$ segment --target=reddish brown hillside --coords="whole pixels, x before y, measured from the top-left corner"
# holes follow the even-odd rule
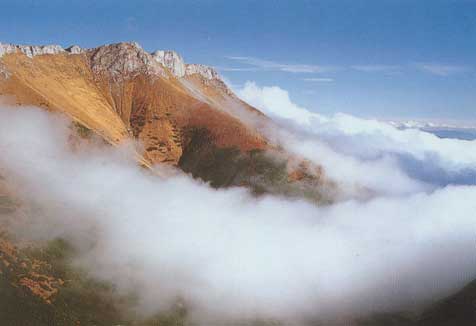
[[[186,65],[189,72],[185,75],[178,76],[157,58],[143,50],[140,46],[134,43],[120,43],[87,50],[76,48],[65,51],[58,47],[53,52],[39,48],[36,52],[25,46],[0,45],[0,56],[0,95],[9,95],[14,97],[17,104],[30,104],[65,113],[86,127],[96,132],[112,143],[117,143],[128,137],[133,137],[141,141],[145,149],[144,157],[151,163],[166,162],[177,164],[184,150],[185,143],[183,136],[186,131],[192,129],[205,129],[209,132],[211,141],[218,147],[235,147],[244,152],[254,149],[266,149],[266,141],[259,133],[249,128],[231,113],[231,109],[226,107],[241,103],[225,85],[211,68],[198,65]],[[248,110],[255,110],[243,105]]]
[[[137,139],[143,147],[137,154],[138,160],[145,165],[164,163],[175,165],[196,177],[208,181],[214,186],[250,186],[256,193],[271,192],[292,195],[309,194],[312,200],[328,201],[323,194],[334,193],[335,185],[326,180],[321,169],[313,168],[311,178],[295,178],[297,174],[305,172],[299,165],[291,162],[297,159],[269,144],[260,131],[260,125],[272,123],[263,114],[238,98],[226,85],[213,68],[197,64],[186,64],[179,54],[172,51],[159,51],[148,53],[135,43],[118,43],[90,49],[82,49],[76,46],[65,50],[58,46],[25,46],[0,44],[0,96],[14,104],[39,106],[48,110],[62,112],[77,122],[78,130],[82,136],[87,136],[94,132],[113,145],[128,139]],[[263,154],[264,150],[273,150],[277,159]]]

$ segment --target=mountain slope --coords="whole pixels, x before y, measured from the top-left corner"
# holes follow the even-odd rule
[[[0,45],[0,75],[0,95],[11,95],[15,104],[40,106],[50,110],[63,112],[84,126],[96,132],[109,142],[116,144],[129,137],[137,138],[145,146],[144,158],[150,163],[167,162],[177,164],[184,150],[183,133],[190,128],[204,128],[209,132],[211,141],[218,147],[236,147],[245,152],[254,149],[265,149],[268,143],[259,133],[251,129],[231,114],[230,106],[240,107],[251,112],[258,112],[245,105],[233,95],[212,68],[199,65],[186,65],[177,54],[176,61],[163,61],[159,55],[146,53],[137,43],[119,43],[86,50],[75,47],[64,50],[60,46],[40,47]],[[182,71],[174,68],[177,64],[183,65]]]
[[[0,94],[7,103],[18,105],[35,105],[51,111],[62,112],[75,120],[78,133],[85,138],[95,133],[114,146],[130,138],[140,141],[144,148],[136,153],[140,162],[147,165],[162,163],[175,165],[197,177],[209,181],[214,188],[241,185],[250,187],[255,194],[276,193],[292,197],[301,197],[321,203],[331,202],[336,186],[326,178],[322,169],[276,148],[254,127],[269,121],[262,113],[237,98],[212,68],[201,65],[186,64],[177,52],[159,51],[148,53],[135,43],[119,43],[86,50],[75,46],[65,50],[58,46],[35,47],[0,44]],[[59,238],[41,248],[20,246],[1,229],[15,211],[15,202],[0,185],[0,308],[0,320],[15,325],[46,325],[96,324],[101,325],[122,324],[137,325],[132,322],[125,322],[117,308],[125,302],[106,284],[99,284],[73,268],[68,260],[71,248]],[[460,292],[429,309],[419,318],[411,318],[403,314],[371,316],[357,325],[472,325],[475,321],[475,284],[473,283]],[[166,316],[164,323],[152,320],[149,324],[172,325],[183,323],[183,311],[178,311],[177,316]]]
[[[213,68],[197,64],[186,64],[180,55],[172,51],[157,51],[151,54],[142,49],[137,43],[118,43],[85,50],[75,45],[65,50],[59,46],[21,46],[0,43],[0,97],[9,104],[38,106],[51,111],[62,112],[75,120],[81,135],[86,136],[96,133],[107,142],[114,145],[129,139],[137,140],[143,147],[137,149],[137,160],[147,167],[161,162],[176,166],[198,178],[208,181],[215,187],[232,186],[248,186],[256,193],[269,192],[293,196],[304,196],[312,201],[327,202],[336,192],[336,186],[325,178],[322,169],[309,163],[295,164],[296,159],[268,141],[259,131],[261,126],[273,124],[266,116],[237,97],[226,85]],[[276,158],[272,159],[263,152],[273,152]]]
[[[82,49],[76,46],[66,49],[56,46],[23,46],[0,44],[0,94],[2,103],[21,106],[32,105],[54,112],[61,112],[74,120],[73,141],[77,134],[84,138],[101,137],[107,144],[116,145],[129,139],[137,140],[143,148],[137,148],[137,159],[142,165],[170,164],[210,183],[214,187],[247,186],[256,194],[275,193],[291,197],[302,197],[314,202],[327,203],[335,190],[335,185],[324,177],[322,169],[290,155],[267,140],[259,131],[259,125],[271,123],[262,113],[242,101],[229,89],[212,68],[201,65],[186,64],[179,55],[171,51],[148,53],[135,43],[118,43],[90,49]],[[122,312],[117,309],[129,299],[118,296],[109,285],[96,282],[72,265],[69,257],[71,248],[61,238],[40,246],[22,243],[22,239],[11,239],[7,231],[10,220],[17,218],[17,211],[7,185],[2,186],[0,173],[0,292],[4,294],[0,301],[0,319],[12,325],[111,325],[116,324],[137,325],[138,319],[128,315],[129,321],[123,319]],[[169,315],[153,317],[149,325],[177,325],[183,322],[183,308]],[[149,321],[140,321],[143,326]]]
[[[418,325],[421,326],[447,326],[452,325],[465,326],[476,325],[476,279],[455,294],[439,302],[428,309],[423,313]]]

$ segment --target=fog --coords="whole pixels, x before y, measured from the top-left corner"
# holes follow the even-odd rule
[[[369,119],[364,119],[338,112],[331,117],[312,112],[292,102],[287,91],[276,86],[262,87],[253,82],[247,82],[243,88],[236,90],[242,99],[255,106],[277,121],[283,128],[279,130],[268,130],[269,137],[275,137],[288,150],[302,155],[324,166],[327,172],[334,178],[339,180],[348,187],[354,184],[364,185],[382,192],[395,194],[418,192],[425,189],[434,189],[452,184],[476,185],[476,141],[452,139],[443,139],[424,131],[416,129],[400,130],[387,123]]]
[[[402,156],[413,162],[430,163],[450,176],[474,167],[474,142],[451,140],[447,142],[412,131],[414,135],[384,126],[379,122],[339,116],[318,122],[321,130],[314,129],[314,117],[307,121],[286,118],[282,130],[274,130],[272,136],[289,150],[320,163],[348,194],[345,199],[329,206],[320,207],[304,201],[267,196],[256,198],[243,189],[216,190],[173,169],[156,167],[166,179],[140,168],[133,160],[136,143],[124,144],[118,147],[84,144],[71,145],[70,121],[63,117],[32,108],[12,109],[4,106],[0,111],[0,172],[9,188],[18,195],[29,218],[16,220],[11,226],[17,233],[39,241],[61,237],[69,240],[78,250],[77,263],[86,268],[95,278],[112,282],[122,294],[134,290],[140,299],[135,309],[145,315],[167,310],[179,297],[189,306],[192,320],[206,324],[213,320],[232,320],[268,318],[297,322],[313,319],[339,318],[373,312],[413,309],[448,295],[476,277],[475,233],[476,229],[476,187],[470,182],[440,182],[424,177],[417,168],[410,174]],[[376,194],[363,202],[355,194],[361,186],[372,189]],[[407,147],[400,146],[405,137],[409,137]]]

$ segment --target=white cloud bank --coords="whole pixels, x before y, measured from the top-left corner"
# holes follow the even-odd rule
[[[247,82],[243,88],[237,91],[240,97],[277,120],[281,120],[290,132],[285,136],[280,136],[279,140],[290,150],[301,154],[323,165],[334,178],[349,180],[349,175],[343,172],[342,165],[346,165],[354,171],[360,164],[363,168],[362,173],[351,172],[356,182],[360,181],[354,177],[375,177],[364,170],[374,170],[371,165],[387,166],[388,170],[381,170],[383,174],[396,175],[397,180],[402,180],[402,173],[418,181],[440,186],[450,184],[476,184],[476,141],[470,141],[454,139],[442,139],[432,134],[416,129],[402,130],[384,122],[362,119],[346,114],[338,113],[330,117],[311,112],[293,103],[290,99],[288,92],[276,86],[270,87],[260,87],[252,82]],[[369,186],[368,182],[363,181],[363,186]]]
[[[414,190],[406,196],[381,196],[365,202],[351,200],[320,208],[304,202],[270,197],[254,198],[242,189],[216,190],[180,174],[162,180],[139,168],[127,158],[129,149],[79,147],[74,153],[67,144],[70,131],[65,120],[36,109],[15,109],[1,108],[0,113],[0,173],[26,204],[35,208],[29,226],[21,225],[21,230],[37,237],[70,239],[81,251],[80,262],[97,277],[111,281],[121,290],[138,289],[140,301],[139,309],[145,313],[167,308],[180,296],[189,306],[194,321],[210,324],[210,320],[229,320],[262,317],[298,321],[319,318],[407,308],[447,295],[475,277],[476,186],[449,186],[427,193],[419,191],[419,182],[402,187]],[[386,146],[374,139],[371,143],[377,148],[387,148],[394,132],[375,122],[358,121],[353,126],[345,115],[320,124],[346,130],[345,135],[360,135],[360,141],[379,135]],[[382,179],[378,183],[392,189],[397,176],[381,169],[378,165],[374,168],[353,172],[366,174],[368,179]],[[277,88],[262,89],[252,86],[263,94],[277,95],[288,104],[289,99]],[[368,163],[353,156],[354,163],[368,169]],[[310,130],[313,114],[304,112]],[[295,113],[283,106],[278,108],[288,116]],[[269,98],[262,98],[263,103],[275,103]],[[426,145],[424,137],[418,143]]]

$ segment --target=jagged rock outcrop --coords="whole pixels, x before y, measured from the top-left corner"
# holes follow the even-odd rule
[[[211,67],[200,64],[188,64],[186,67],[186,74],[189,75],[197,74],[208,80],[219,79],[220,79],[218,74],[215,69],[211,68]]]
[[[99,47],[92,49],[83,49],[76,45],[64,49],[59,45],[45,45],[41,46],[25,45],[17,45],[0,43],[0,58],[6,54],[21,52],[30,58],[40,55],[66,53],[71,54],[92,53],[91,57],[95,70],[109,71],[112,75],[144,72],[155,75],[159,75],[166,78],[167,76],[157,63],[166,68],[177,78],[181,78],[197,74],[208,80],[221,80],[216,70],[211,67],[200,64],[186,64],[181,56],[177,52],[168,50],[158,50],[150,54],[143,50],[141,46],[134,42],[123,42]],[[123,60],[119,62],[115,62],[114,57],[122,58]]]
[[[103,46],[86,51],[91,63],[91,67],[94,73],[102,74],[105,73],[114,78],[126,78],[135,76],[142,73],[154,76],[168,77],[162,65],[160,64],[138,44],[134,42],[132,43],[120,43]]]
[[[9,44],[0,43],[0,59],[3,55],[11,53],[16,53],[17,49],[17,46]]]
[[[208,80],[220,79],[219,75],[216,70],[211,67],[199,64],[186,64],[181,56],[177,52],[168,50],[156,50],[152,55],[155,59],[165,67],[169,69],[175,77],[180,78],[197,74]]]
[[[72,45],[74,46],[71,46],[67,48],[66,47],[66,51],[72,54],[80,54],[84,52],[82,48],[77,45]]]
[[[57,45],[31,46],[33,45],[18,45],[6,44],[0,43],[0,56],[1,58],[4,54],[15,53],[18,51],[20,51],[28,57],[31,58],[38,55],[52,54],[56,54],[61,53],[65,51],[61,46]]]
[[[184,60],[177,52],[169,50],[158,50],[151,54],[155,59],[165,67],[170,70],[175,77],[180,78],[197,74],[204,78],[208,80],[220,80],[219,75],[216,70],[211,67],[200,64],[186,64]]]
[[[185,63],[183,59],[179,54],[174,51],[166,50],[158,50],[151,54],[155,60],[171,71],[173,75],[179,78],[184,77],[186,72],[186,67]]]

